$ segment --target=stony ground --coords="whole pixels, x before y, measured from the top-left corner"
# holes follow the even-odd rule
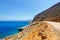
[[[34,22],[30,24],[30,25],[24,28],[24,30],[12,36],[4,38],[3,40],[60,40],[59,38],[60,38],[60,36],[58,36],[60,34],[59,32],[57,32],[57,30],[55,30],[55,29],[58,29],[59,31],[60,27],[59,27],[60,23],[57,23],[57,22],[48,22],[48,21],[43,21],[43,22],[38,21],[38,22]],[[56,25],[56,26],[55,26]],[[57,27],[57,28],[56,28]],[[55,28],[55,29],[54,28]],[[57,32],[57,33],[56,32]],[[59,33],[59,34],[58,34]]]

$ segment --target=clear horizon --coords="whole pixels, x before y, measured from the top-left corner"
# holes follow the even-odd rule
[[[32,20],[35,16],[36,15],[39,13],[40,13],[45,10],[49,8],[55,4],[59,2],[60,2],[60,0],[44,0],[46,1],[42,0],[0,0],[0,21],[19,21],[24,20],[22,21],[27,20]]]

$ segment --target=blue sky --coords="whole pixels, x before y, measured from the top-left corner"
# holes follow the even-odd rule
[[[0,0],[0,20],[30,20],[34,18],[34,16],[43,11],[47,9],[53,5],[59,2],[60,2],[60,0],[44,0],[46,1],[42,0]]]

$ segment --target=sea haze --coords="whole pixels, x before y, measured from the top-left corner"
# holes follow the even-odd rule
[[[30,24],[31,21],[0,21],[0,38],[3,38],[7,36],[12,35],[19,32],[17,29],[26,25]]]

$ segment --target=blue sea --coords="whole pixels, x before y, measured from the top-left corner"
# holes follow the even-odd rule
[[[0,21],[0,38],[3,38],[17,33],[21,31],[17,30],[19,28],[30,24],[30,21]]]

